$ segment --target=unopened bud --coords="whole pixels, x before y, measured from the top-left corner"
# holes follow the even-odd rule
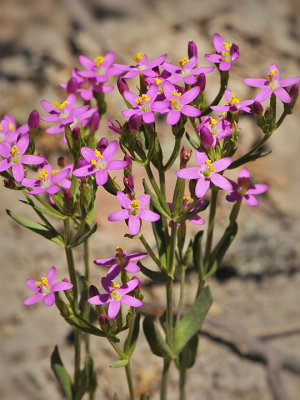
[[[70,202],[72,201],[73,197],[70,190],[68,189],[64,189],[64,197],[65,201]]]
[[[133,276],[132,280],[134,280],[138,281],[138,284],[136,288],[134,289],[140,289],[142,284],[141,283],[140,279],[138,277],[134,276]]]
[[[89,127],[91,131],[95,131],[99,128],[100,122],[100,114],[98,112],[94,112],[89,121],[88,126]]]
[[[127,83],[123,77],[119,77],[117,81],[117,86],[119,91],[122,96],[123,96],[124,91],[129,91],[129,87]]]
[[[293,99],[291,100],[296,100],[299,94],[299,88],[297,84],[293,84],[290,89],[289,91],[290,97]]]
[[[199,86],[200,90],[200,92],[203,92],[205,90],[206,84],[206,77],[204,73],[202,73],[198,76],[197,81],[197,85]]]
[[[96,286],[92,285],[90,285],[89,290],[89,296],[92,297],[96,296],[100,294],[98,288],[97,290]]]
[[[97,145],[96,149],[102,153],[105,149],[106,149],[108,145],[108,141],[107,138],[103,137],[104,138],[101,138]]]
[[[100,314],[99,317],[99,319],[98,320],[100,325],[103,326],[107,325],[109,322],[109,321],[108,317],[104,314]]]
[[[67,166],[67,162],[64,157],[60,156],[57,161],[58,166],[61,168],[65,168]]]
[[[28,126],[30,130],[35,129],[37,129],[39,126],[39,118],[40,120],[39,114],[37,110],[33,110],[30,114],[28,120]]]
[[[139,131],[141,123],[141,117],[139,115],[135,114],[131,116],[128,121],[128,128],[130,131],[135,133]]]
[[[189,41],[188,46],[188,56],[189,58],[196,57],[198,56],[197,47],[194,41]]]
[[[192,154],[192,150],[188,153],[185,149],[185,148],[183,145],[180,155],[180,169],[185,168],[186,168],[187,164],[190,159]]]
[[[72,130],[71,135],[72,139],[75,141],[81,140],[80,139],[80,129],[77,127],[76,127]]]
[[[123,178],[123,182],[125,187],[126,194],[127,194],[132,197],[133,196],[135,195],[135,191],[133,178],[131,174],[128,174],[128,176]]]
[[[5,187],[9,189],[13,189],[15,188],[15,184],[14,181],[8,178],[4,178],[3,183]]]
[[[208,128],[206,126],[202,126],[202,127],[200,130],[200,136],[202,143],[205,148],[212,147],[213,145],[214,140],[212,135]]]
[[[132,167],[132,160],[130,156],[128,156],[130,155],[126,153],[124,156],[124,161],[128,161],[127,162],[126,170],[127,169],[131,171]]]
[[[83,158],[80,158],[77,163],[76,168],[77,169],[78,169],[84,166],[89,165],[89,162]]]
[[[259,102],[258,101],[254,101],[254,103],[252,105],[252,110],[254,115],[258,115],[257,116],[262,114],[264,110],[262,104]]]
[[[71,93],[75,94],[77,92],[78,86],[78,82],[76,78],[74,77],[72,77],[68,82],[66,88],[68,94],[72,94]]]
[[[264,114],[265,117],[268,121],[271,117],[272,113],[272,111],[270,107],[267,107]]]

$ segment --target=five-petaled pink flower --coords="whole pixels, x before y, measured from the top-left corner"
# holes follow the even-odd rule
[[[7,143],[0,143],[0,155],[5,159],[0,162],[0,172],[4,171],[11,167],[12,169],[12,174],[16,182],[21,183],[24,177],[24,169],[23,164],[37,165],[44,162],[44,158],[42,157],[28,154],[24,154],[29,146],[29,134],[24,134],[19,137],[17,142],[12,146]]]
[[[218,139],[219,140],[232,135],[231,127],[231,123],[224,118],[222,118],[219,122],[210,116],[201,117],[201,124],[197,125],[197,130],[199,133],[202,143],[204,147],[215,147]]]
[[[234,43],[228,43],[224,41],[223,37],[219,34],[215,33],[213,37],[213,43],[217,54],[206,54],[205,59],[210,62],[219,63],[219,67],[220,71],[227,71],[231,69],[231,64],[240,57],[239,51],[239,47]]]
[[[160,219],[160,215],[150,210],[143,209],[149,203],[151,198],[149,194],[142,195],[134,199],[130,198],[121,191],[117,191],[117,198],[119,202],[123,209],[112,213],[108,217],[108,221],[117,221],[128,220],[128,225],[129,231],[131,235],[135,236],[139,233],[141,224],[140,219],[152,222],[156,221]]]
[[[104,56],[98,56],[93,60],[83,55],[79,55],[79,60],[82,65],[86,70],[77,72],[81,77],[95,79],[97,83],[103,83],[108,80],[108,76],[112,76],[119,75],[120,71],[112,66],[114,59],[114,52],[109,52]]]
[[[232,182],[233,191],[226,196],[226,199],[231,202],[236,202],[242,199],[250,206],[257,206],[258,202],[254,195],[263,194],[268,188],[268,184],[259,184],[251,185],[250,180],[250,174],[248,169],[245,167],[240,170],[238,177],[238,183]]]
[[[211,182],[215,185],[224,190],[232,190],[232,185],[228,179],[224,177],[220,174],[218,172],[225,170],[232,162],[232,158],[228,157],[214,161],[209,160],[205,152],[196,150],[195,157],[198,167],[190,167],[182,169],[176,171],[176,175],[180,178],[185,179],[198,179],[195,190],[195,193],[198,198],[202,198],[208,190]]]
[[[26,299],[23,303],[25,305],[30,305],[34,304],[42,299],[43,299],[45,306],[52,306],[55,301],[55,297],[54,292],[69,290],[74,285],[67,281],[63,281],[54,283],[56,277],[57,271],[53,265],[50,269],[46,277],[42,277],[40,281],[30,279],[26,280],[27,287],[35,292],[33,295]]]
[[[81,147],[81,153],[84,158],[87,162],[87,165],[84,166],[73,171],[73,175],[80,178],[86,177],[90,175],[95,173],[95,177],[97,185],[103,185],[107,182],[108,178],[108,170],[118,170],[123,169],[128,165],[127,161],[111,160],[114,156],[118,148],[118,144],[116,140],[114,140],[104,149],[102,153],[98,149],[93,150],[88,147]]]
[[[160,102],[166,106],[165,111],[168,111],[168,113],[166,121],[168,125],[175,125],[180,119],[180,115],[183,114],[190,117],[196,117],[202,114],[200,110],[188,104],[194,100],[198,95],[200,91],[200,87],[196,86],[187,91],[183,94],[179,91],[177,91],[174,85],[170,81],[165,81],[163,88],[165,96],[167,100]],[[167,108],[168,103],[169,107]]]
[[[53,169],[51,164],[45,164],[43,168],[38,171],[38,179],[28,178],[24,178],[22,181],[22,185],[29,188],[34,189],[27,193],[32,195],[39,194],[46,192],[50,195],[53,195],[59,192],[61,189],[61,187],[57,185],[62,182],[64,184],[65,180],[70,173],[72,168],[65,168],[59,172]]]
[[[112,280],[118,275],[123,268],[128,272],[132,273],[136,273],[140,271],[140,267],[131,261],[137,261],[147,257],[148,253],[138,253],[126,254],[128,252],[119,247],[116,247],[116,253],[115,257],[111,258],[96,259],[94,262],[96,265],[103,266],[109,266],[111,267],[107,273],[107,277]]]
[[[89,298],[88,301],[90,304],[97,305],[101,305],[109,303],[108,309],[107,313],[109,318],[114,319],[120,310],[121,303],[133,307],[139,307],[143,305],[143,302],[136,298],[127,294],[137,288],[140,283],[139,279],[133,278],[122,286],[117,283],[113,282],[108,277],[104,277],[101,281],[103,288],[106,290],[107,294],[100,294]]]
[[[247,85],[258,88],[262,88],[262,89],[255,98],[256,101],[260,102],[264,101],[270,97],[272,93],[277,97],[284,103],[291,103],[291,98],[287,91],[283,87],[291,86],[298,83],[300,80],[300,76],[280,80],[280,70],[276,64],[271,64],[268,70],[266,79],[252,78],[245,78],[244,81]]]
[[[246,100],[241,102],[237,96],[236,98],[236,94],[229,89],[226,89],[224,95],[227,104],[223,105],[211,106],[211,109],[215,111],[224,112],[230,112],[232,113],[238,111],[243,111],[251,114],[251,110],[248,106],[254,102],[254,99]]]
[[[137,63],[134,65],[114,64],[114,67],[118,69],[120,73],[128,71],[122,78],[127,79],[132,78],[140,74],[150,77],[155,77],[159,75],[152,69],[157,67],[163,63],[168,55],[165,54],[149,62],[148,57],[142,52],[138,52],[133,59]]]

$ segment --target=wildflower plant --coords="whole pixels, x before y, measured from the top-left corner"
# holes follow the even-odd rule
[[[179,66],[166,61],[166,53],[150,61],[143,52],[137,52],[132,64],[114,64],[114,52],[91,59],[83,55],[79,57],[80,67],[73,70],[69,81],[60,85],[67,91],[63,100],[42,100],[41,105],[48,115],[40,117],[36,109],[31,113],[26,124],[17,128],[13,117],[7,113],[0,122],[0,172],[6,187],[24,193],[25,203],[33,209],[40,221],[29,220],[7,210],[8,215],[18,223],[64,248],[69,277],[55,283],[56,274],[65,275],[65,271],[52,267],[40,280],[28,279],[25,285],[35,293],[23,301],[27,307],[41,300],[48,306],[56,305],[63,319],[74,329],[74,372],[72,377],[64,366],[57,346],[52,353],[51,366],[64,396],[70,400],[80,400],[86,394],[94,400],[97,386],[97,377],[90,347],[90,337],[95,335],[95,340],[108,340],[119,358],[111,363],[112,368],[125,368],[130,400],[135,398],[134,380],[131,370],[131,361],[139,335],[142,315],[144,334],[154,355],[162,358],[160,399],[167,400],[169,368],[174,362],[179,372],[179,399],[185,399],[185,383],[187,370],[193,366],[198,344],[198,332],[213,301],[207,281],[215,273],[237,232],[237,220],[242,201],[251,206],[259,205],[254,195],[265,193],[269,185],[252,183],[249,170],[244,165],[267,155],[262,146],[292,111],[298,94],[299,77],[281,79],[278,65],[271,64],[266,79],[244,78],[245,84],[261,89],[254,99],[242,100],[229,87],[229,72],[240,57],[239,48],[235,43],[227,43],[219,33],[213,36],[215,53],[206,55],[206,61],[215,65],[200,66],[197,45],[189,41],[187,56],[180,59]],[[125,221],[123,235],[128,241],[133,240],[144,248],[145,252],[128,253],[119,246],[104,258],[99,248],[99,258],[93,261],[101,278],[101,289],[97,289],[97,282],[90,282],[89,239],[97,230],[95,197],[98,191],[110,194],[117,210],[101,217],[112,221]],[[68,153],[68,160],[60,157],[57,170],[36,148],[36,137],[41,119],[47,134],[64,134],[64,144]],[[147,279],[164,285],[166,297],[161,320],[143,311],[143,298],[149,304],[152,300],[142,291],[143,281]],[[239,150],[240,116],[244,113],[250,114],[262,132],[261,139],[243,155]],[[120,110],[116,122],[103,121],[107,107],[105,98],[116,85],[127,109]],[[219,238],[214,239],[218,196],[227,200],[228,226]],[[195,301],[188,307],[184,308],[185,278],[187,268],[193,270],[197,283],[194,289]],[[206,73],[220,75],[220,89],[212,103],[206,104]],[[170,157],[166,158],[157,122],[158,114],[170,131],[167,135]],[[135,170],[137,166],[144,169],[143,193],[135,193]],[[84,271],[78,270],[73,255],[73,248],[83,245]],[[227,171],[240,168],[236,181],[226,176]],[[151,223],[153,235],[144,236],[144,224]],[[118,181],[110,171],[123,170],[123,181]],[[180,283],[179,298],[174,297],[173,286],[177,279]],[[199,231],[192,237],[187,228],[191,221]],[[176,180],[174,187],[165,180],[167,170]],[[109,128],[116,137],[110,143],[104,135]],[[124,153],[123,160],[114,159],[118,150]],[[201,218],[205,208],[209,218]],[[107,84],[109,80],[115,80],[114,87]],[[269,99],[266,109],[261,103]],[[278,115],[280,101],[282,113]],[[224,95],[225,104],[220,104]]]

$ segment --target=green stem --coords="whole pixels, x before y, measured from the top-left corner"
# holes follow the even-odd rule
[[[163,270],[163,267],[160,260],[159,259],[155,254],[152,249],[149,245],[147,241],[142,234],[141,234],[139,238],[149,255],[152,259],[157,265],[160,269],[161,270]]]
[[[204,258],[204,266],[206,269],[206,265],[209,259],[210,254],[212,245],[214,229],[215,218],[217,201],[218,189],[214,188],[212,191],[210,204],[210,208],[208,225],[206,243]]]
[[[169,159],[165,165],[163,166],[163,170],[165,171],[169,169],[173,164],[175,161],[176,160],[181,148],[181,136],[180,138],[176,138],[175,141],[174,147],[171,155]]]
[[[179,396],[179,400],[185,400],[186,398],[185,392],[186,376],[186,368],[180,366],[180,370],[179,372],[180,376],[179,387],[179,391],[180,395]]]
[[[169,373],[171,362],[172,361],[168,359],[164,359],[163,369],[162,376],[160,394],[160,400],[167,400],[168,383]]]
[[[88,283],[89,281],[89,246],[88,239],[84,241],[84,256],[83,254],[84,261],[85,277]],[[91,353],[90,352],[90,336],[91,335],[87,334],[85,336],[85,349],[87,354]],[[90,395],[92,395],[91,392]]]
[[[180,291],[178,305],[176,320],[176,326],[180,320],[183,308],[184,292],[185,280],[186,270],[185,268],[181,268],[180,275]]]
[[[248,161],[248,157],[254,153],[254,152],[262,147],[265,142],[267,142],[271,136],[270,134],[265,134],[263,138],[248,152],[247,153],[236,160],[227,168],[229,169],[233,169],[243,164]]]
[[[81,331],[77,328],[75,328],[74,331],[75,336],[74,347],[75,352],[74,369],[74,390],[75,396],[78,391],[79,387],[80,371],[81,351]]]
[[[73,285],[74,305],[76,310],[77,310],[78,288],[75,269],[73,256],[72,249],[73,248],[68,247],[68,246],[70,242],[70,231],[69,218],[67,218],[64,222],[64,228],[65,248],[65,252],[67,260],[68,267],[70,278],[70,280]]]
[[[128,361],[128,363],[125,367],[126,375],[129,391],[130,396],[130,400],[134,400],[135,396],[134,395],[134,387],[133,382],[131,369],[130,365],[130,361]]]

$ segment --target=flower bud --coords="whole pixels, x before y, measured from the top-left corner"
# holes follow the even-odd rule
[[[141,123],[141,117],[138,115],[135,114],[131,116],[128,121],[128,129],[132,132],[137,133],[139,131]]]
[[[200,92],[203,92],[205,90],[206,84],[206,77],[204,73],[202,73],[198,76],[197,81],[197,85],[199,86],[200,90]]]
[[[80,158],[77,163],[76,168],[77,169],[78,169],[89,164],[89,162],[83,158]]]
[[[185,168],[186,168],[187,164],[190,159],[192,154],[192,150],[188,153],[185,149],[185,148],[183,145],[180,155],[180,169]]]
[[[89,121],[88,126],[89,127],[91,131],[95,131],[99,128],[100,122],[100,114],[96,111],[91,117]]]
[[[75,94],[77,92],[78,86],[78,82],[76,78],[74,77],[72,77],[68,82],[66,88],[68,94],[72,94],[71,93]]]
[[[60,168],[65,168],[67,165],[67,163],[64,157],[60,156],[61,157],[58,157],[57,163]]]
[[[96,296],[100,294],[97,288],[95,287],[97,286],[91,285],[90,284],[89,291],[89,296],[92,297]]]
[[[72,130],[71,135],[71,136],[74,141],[78,141],[80,138],[80,129],[77,127],[76,127]]]
[[[272,113],[272,111],[270,107],[267,107],[265,111],[264,115],[266,119],[266,120],[270,120]]]
[[[200,130],[200,136],[202,143],[205,148],[214,146],[213,145],[213,141],[214,143],[213,137],[211,133],[207,127],[206,126],[202,126]]]
[[[292,85],[289,91],[290,97],[293,99],[291,100],[296,100],[298,96],[299,92],[299,88],[297,84],[293,84],[295,85]]]
[[[70,190],[68,189],[64,189],[64,200],[68,202],[71,202],[73,198],[73,197]]]
[[[100,325],[103,326],[107,325],[109,322],[109,321],[108,317],[104,314],[100,314],[98,320]]]
[[[138,283],[137,288],[136,286],[135,290],[140,289],[142,284],[141,283],[140,279],[138,277],[134,276],[133,275],[132,280],[136,280]]]
[[[15,188],[15,184],[14,181],[8,178],[4,178],[3,183],[5,187],[9,189],[13,189]]]
[[[132,160],[130,156],[128,156],[130,155],[126,153],[124,156],[124,161],[127,161],[127,164],[126,169],[131,171],[132,167]]]
[[[108,145],[108,141],[107,138],[103,137],[104,138],[101,138],[97,145],[97,150],[101,152],[102,155],[102,152],[106,149]]]
[[[37,129],[39,126],[39,118],[40,120],[39,114],[37,110],[33,110],[30,114],[28,120],[28,126],[30,130],[35,129]]]
[[[194,41],[189,41],[188,46],[188,56],[189,58],[196,57],[198,56],[197,47]]]
[[[133,178],[131,174],[128,174],[128,176],[123,178],[123,182],[125,187],[126,194],[127,194],[131,197],[133,197],[135,195],[135,191]]]
[[[262,104],[259,102],[258,101],[254,101],[254,103],[252,105],[252,110],[254,115],[258,115],[257,116],[262,114],[264,110]]]
[[[127,83],[123,77],[119,77],[117,81],[117,86],[120,94],[123,96],[124,91],[129,91],[129,87]]]

